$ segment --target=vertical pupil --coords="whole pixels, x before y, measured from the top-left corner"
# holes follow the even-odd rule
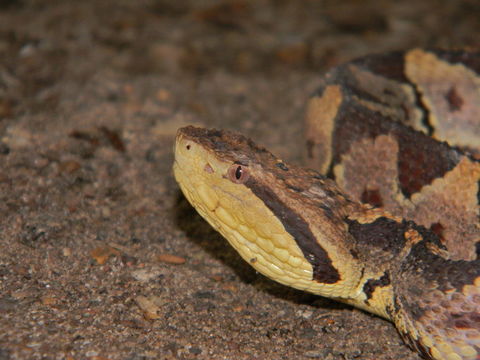
[[[238,181],[241,178],[243,171],[241,166],[238,166],[235,172],[235,176]]]

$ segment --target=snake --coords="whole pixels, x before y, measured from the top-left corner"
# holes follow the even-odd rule
[[[181,127],[176,135],[173,171],[181,191],[201,216],[229,242],[243,258],[260,273],[284,285],[343,302],[391,321],[407,344],[425,359],[480,360],[480,87],[480,52],[473,50],[412,49],[405,51],[368,55],[334,67],[319,79],[320,87],[308,100],[304,122],[306,167],[284,161],[250,139],[236,132],[191,126]]]

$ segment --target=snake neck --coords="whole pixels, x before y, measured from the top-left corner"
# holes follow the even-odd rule
[[[403,314],[402,303],[400,294],[405,291],[399,284],[409,285],[413,273],[420,270],[412,270],[412,264],[430,263],[430,256],[449,262],[447,253],[436,235],[422,227],[391,214],[381,209],[362,206],[351,209],[343,219],[346,226],[345,238],[349,238],[359,263],[363,265],[362,271],[363,275],[358,288],[358,297],[346,302],[376,314],[393,321],[399,321],[399,314]],[[418,249],[425,249],[419,252]]]
[[[403,338],[415,349],[427,357],[446,358],[448,354],[464,354],[466,359],[474,356],[480,328],[479,306],[480,292],[480,259],[469,261],[451,259],[447,250],[441,243],[437,235],[411,221],[397,219],[377,209],[353,214],[346,220],[348,231],[361,251],[360,256],[367,265],[364,273],[373,272],[364,278],[361,296],[351,304],[382,316],[393,321]]]

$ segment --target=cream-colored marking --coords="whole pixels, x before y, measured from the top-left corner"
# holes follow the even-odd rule
[[[362,224],[369,224],[375,222],[378,218],[383,217],[393,220],[397,222],[401,222],[402,218],[393,215],[381,208],[371,208],[373,209],[368,209],[359,213],[354,213],[349,215],[349,219],[354,220]]]
[[[434,129],[433,137],[442,141],[448,141],[450,145],[477,148],[480,134],[480,129],[478,122],[480,115],[480,78],[474,71],[461,64],[453,64],[441,59],[434,54],[420,49],[410,50],[406,55],[406,67],[405,72],[407,76],[417,87],[422,94],[422,100],[430,111],[430,122]],[[451,111],[449,102],[447,98],[452,86],[463,104],[457,111]]]
[[[323,173],[327,172],[330,165],[332,154],[331,146],[334,126],[337,113],[343,98],[340,85],[331,85],[326,87],[322,95],[310,99],[307,108],[305,128],[305,138],[315,144],[313,160],[307,157],[310,166],[317,168]]]

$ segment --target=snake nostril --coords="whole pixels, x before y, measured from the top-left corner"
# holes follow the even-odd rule
[[[190,150],[191,146],[189,143],[187,146],[186,144],[186,149],[189,150]]]

